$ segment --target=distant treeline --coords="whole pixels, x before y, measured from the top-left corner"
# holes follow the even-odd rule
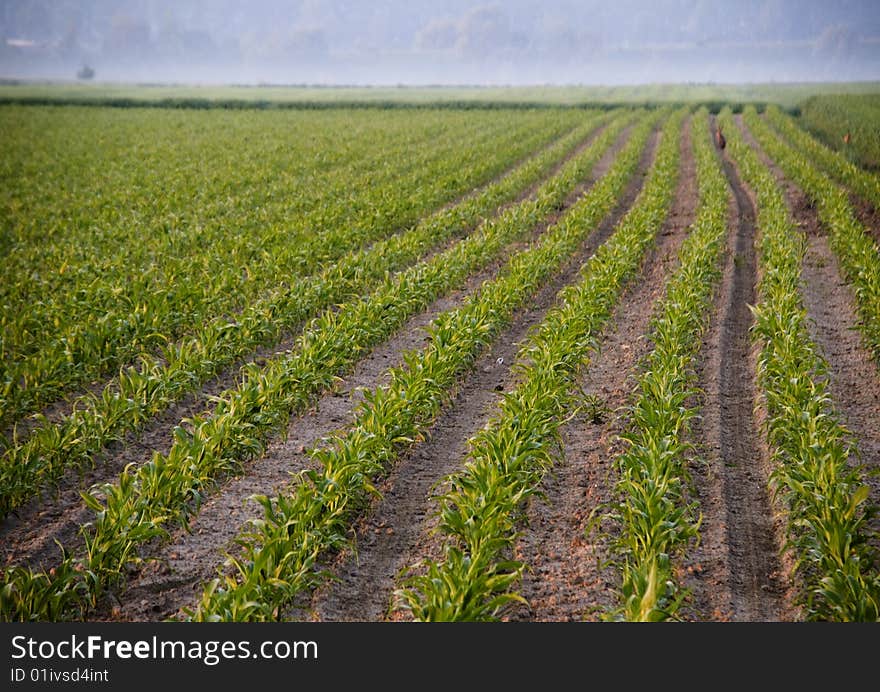
[[[153,108],[206,110],[215,109],[238,110],[306,110],[347,109],[373,109],[377,110],[400,109],[425,110],[445,109],[458,110],[523,110],[546,109],[583,109],[648,108],[689,106],[695,109],[704,105],[711,113],[717,113],[727,105],[735,112],[741,112],[747,103],[718,100],[708,101],[639,101],[559,103],[540,101],[473,100],[453,100],[447,99],[427,101],[385,100],[299,100],[295,101],[240,99],[217,99],[181,97],[146,99],[127,97],[82,97],[70,96],[0,95],[0,105],[78,106],[122,108]],[[762,112],[766,106],[766,102],[748,102]],[[798,116],[801,110],[796,106],[785,109],[791,113]]]

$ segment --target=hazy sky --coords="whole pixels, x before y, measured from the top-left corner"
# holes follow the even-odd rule
[[[880,0],[562,0],[486,2],[459,0],[39,0],[0,0],[0,77],[42,76],[71,79],[85,62],[96,70],[96,79],[114,81],[372,84],[425,83],[485,84],[560,83],[601,84],[667,81],[780,81],[880,79]]]

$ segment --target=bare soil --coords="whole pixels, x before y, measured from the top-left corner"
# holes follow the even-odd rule
[[[876,209],[871,203],[864,201],[852,194],[850,197],[850,202],[858,220],[862,223],[866,231],[873,239],[875,243],[880,244],[880,210]]]

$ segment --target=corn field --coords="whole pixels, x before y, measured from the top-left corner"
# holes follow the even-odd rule
[[[774,106],[713,113],[700,107],[247,110],[117,109],[100,106],[0,105],[0,248],[0,539],[3,549],[0,615],[5,621],[275,621],[279,620],[502,621],[878,621],[880,614],[880,180],[870,166],[818,139],[821,109],[814,103],[797,118]]]

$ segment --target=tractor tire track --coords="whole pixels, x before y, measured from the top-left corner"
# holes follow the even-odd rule
[[[757,350],[751,345],[750,330],[753,320],[749,306],[755,304],[758,271],[755,241],[757,230],[755,201],[730,159],[724,154],[721,163],[734,197],[730,212],[731,225],[720,291],[716,299],[714,316],[704,341],[697,369],[701,416],[693,425],[693,436],[700,460],[690,466],[702,515],[701,544],[694,553],[685,584],[693,593],[693,618],[727,621],[777,621],[794,619],[789,600],[788,570],[781,557],[783,522],[770,497],[770,454],[764,442],[758,409]]]
[[[372,389],[386,382],[391,367],[401,365],[403,356],[408,350],[421,347],[427,336],[426,328],[441,312],[457,307],[485,281],[495,276],[507,257],[526,246],[528,241],[510,245],[491,269],[471,278],[466,288],[436,302],[428,309],[415,317],[388,341],[375,349],[357,365],[351,376],[345,378],[344,389],[323,396],[312,411],[303,416],[294,416],[284,439],[275,441],[260,459],[248,465],[244,475],[228,482],[205,503],[191,524],[191,534],[181,529],[176,531],[170,543],[159,550],[156,562],[137,579],[131,582],[121,603],[107,604],[113,617],[131,620],[171,616],[181,608],[192,605],[201,592],[202,584],[214,577],[223,551],[232,548],[231,543],[249,518],[260,516],[260,505],[248,499],[252,494],[275,494],[289,484],[291,474],[314,465],[307,451],[320,443],[323,438],[351,423],[363,389]],[[592,182],[588,182],[578,187],[550,219],[531,231],[530,238],[535,239],[563,215],[565,211]],[[595,168],[591,180],[595,179],[602,168],[608,166],[628,138],[631,128],[627,128]]]

